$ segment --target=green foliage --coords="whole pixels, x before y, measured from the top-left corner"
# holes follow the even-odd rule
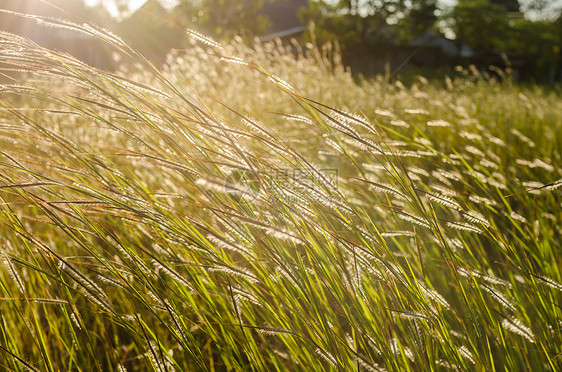
[[[181,0],[179,4],[174,11],[174,16],[178,22],[184,26],[191,27],[194,25],[208,33],[220,38],[229,39],[236,35],[251,39],[256,35],[262,34],[270,24],[267,16],[259,13],[263,6],[265,0],[250,1],[242,0]]]
[[[560,48],[562,45],[562,29],[559,22],[546,20],[533,21],[522,19],[515,22],[512,27],[510,37],[508,41],[507,49],[513,51],[518,55],[525,60],[525,64],[538,71],[547,71],[557,68],[558,64],[561,60],[560,55]]]
[[[506,11],[506,4],[500,5],[498,1],[480,0],[463,0],[457,4],[450,15],[451,25],[458,43],[466,42],[479,55],[494,53],[507,53],[514,58],[525,77],[532,77],[546,82],[549,75],[559,69],[560,57],[560,45],[562,45],[562,30],[560,26],[560,19],[546,19],[532,20],[521,17],[511,17]]]
[[[508,19],[505,10],[505,8],[488,0],[460,0],[451,13],[452,27],[458,43],[466,42],[478,53],[488,53],[495,50],[500,50],[504,47],[508,33]]]
[[[386,0],[382,1],[370,0],[357,0],[353,1],[311,1],[309,8],[301,14],[305,20],[314,22],[317,35],[321,42],[332,41],[336,40],[346,47],[379,39],[392,28],[393,35],[408,38],[418,36],[432,27],[436,19],[435,13],[436,3],[432,0],[415,0],[408,4],[402,0]]]
[[[491,0],[489,1],[493,4],[498,5],[503,7],[505,11],[510,12],[519,12],[520,10],[520,5],[519,0]]]
[[[300,16],[308,22],[314,24],[314,32],[320,43],[324,43],[330,41],[337,41],[344,46],[348,46],[356,44],[362,41],[367,30],[367,24],[366,19],[358,14],[351,14],[341,13],[339,7],[334,4],[327,4],[320,2],[311,2],[309,7],[301,11]]]
[[[438,18],[436,14],[437,6],[437,0],[413,0],[408,8],[407,8],[405,17],[401,21],[401,26],[400,28],[405,39],[412,39],[425,33],[432,30]]]

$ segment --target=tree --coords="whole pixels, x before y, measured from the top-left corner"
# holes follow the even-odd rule
[[[251,1],[243,0],[181,0],[174,11],[174,17],[177,22],[186,27],[191,27],[195,24],[205,32],[211,34],[216,37],[228,39],[235,35],[239,35],[246,38],[250,38],[264,32],[269,25],[268,16],[259,13],[263,6],[265,0],[255,0]]]
[[[433,28],[437,20],[436,10],[437,10],[437,0],[412,0],[410,5],[407,10],[406,16],[401,20],[401,31],[404,38],[409,39],[422,35]]]
[[[507,36],[509,20],[504,7],[493,3],[489,0],[460,0],[454,8],[451,15],[451,26],[456,36],[456,40],[460,50],[461,43],[466,43],[471,46],[474,50],[482,54],[488,53],[499,49],[503,49]]]
[[[560,69],[560,45],[562,45],[562,17],[557,20],[535,20],[521,19],[514,23],[512,30],[513,33],[508,45],[508,49],[520,57],[524,62],[524,74],[542,80],[554,80],[556,71]]]
[[[490,0],[490,3],[501,6],[502,7],[508,12],[519,12],[520,10],[520,5],[519,0]]]
[[[521,7],[524,13],[532,15],[536,19],[556,19],[556,15],[560,13],[562,9],[560,9],[560,2],[551,0],[521,0]]]
[[[405,0],[338,0],[332,1],[319,0],[311,1],[308,9],[302,13],[303,18],[315,23],[317,35],[321,42],[337,40],[345,46],[366,42],[366,38],[376,39],[389,32],[390,27],[393,23],[393,37],[401,33],[396,31],[403,25],[402,20],[409,15],[408,8],[408,3],[419,3],[419,14],[411,13],[416,17],[422,13],[424,14],[416,19],[420,20],[432,12],[420,4],[424,3],[428,4],[434,0],[413,0],[409,2]]]

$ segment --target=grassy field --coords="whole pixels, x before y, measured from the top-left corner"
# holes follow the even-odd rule
[[[22,77],[0,86],[0,246],[3,264],[0,274],[0,364],[4,370],[71,371],[179,371],[202,370],[310,371],[314,370],[407,371],[443,370],[518,371],[560,370],[562,366],[562,249],[562,102],[560,90],[492,81],[472,70],[459,70],[443,81],[419,80],[407,87],[397,81],[356,79],[340,65],[336,49],[301,46],[296,56],[277,44],[257,45],[253,51],[236,42],[226,47],[191,31],[192,46],[169,57],[166,67],[156,68],[113,35],[87,27],[46,20],[58,27],[79,28],[104,40],[119,54],[124,66],[115,73],[99,71],[76,60],[8,34],[0,34],[0,64],[23,71]]]

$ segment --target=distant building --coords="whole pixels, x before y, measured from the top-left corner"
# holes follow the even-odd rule
[[[357,71],[369,74],[382,73],[392,74],[406,66],[415,66],[424,68],[449,67],[451,58],[468,58],[473,56],[473,52],[468,45],[464,44],[459,46],[453,41],[441,36],[428,32],[413,40],[405,41],[399,38],[394,27],[389,24],[379,29],[367,30],[362,43],[346,49],[343,56],[344,63]],[[267,15],[272,25],[268,30],[266,34],[260,37],[260,41],[270,41],[278,38],[287,40],[293,38],[299,39],[308,29],[307,24],[297,16],[301,9],[309,5],[309,0],[275,0],[271,2],[266,2],[261,13]]]
[[[310,0],[276,0],[272,2],[266,2],[261,12],[260,13],[268,16],[271,25],[268,29],[266,34],[260,37],[260,41],[270,41],[277,38],[286,39],[301,36],[307,29],[307,24],[298,17],[300,9],[308,6]]]

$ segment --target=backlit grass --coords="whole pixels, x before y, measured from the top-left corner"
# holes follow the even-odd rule
[[[267,44],[250,49],[238,43],[223,46],[191,31],[185,35],[196,40],[184,51],[171,54],[165,67],[155,67],[115,36],[94,28],[46,20],[58,27],[70,27],[106,40],[124,62],[116,73],[96,70],[66,55],[40,47],[15,35],[0,34],[0,64],[21,72],[20,77],[0,87],[0,244],[3,266],[0,272],[1,297],[0,360],[6,370],[94,371],[273,370],[413,371],[428,370],[556,370],[562,367],[561,253],[562,189],[562,101],[558,91],[489,81],[476,71],[458,71],[441,83],[421,79],[411,86],[375,79],[356,79],[341,66],[335,49]]]

